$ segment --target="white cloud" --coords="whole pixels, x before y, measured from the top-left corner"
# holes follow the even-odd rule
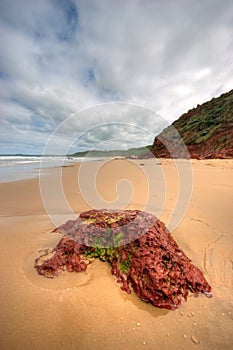
[[[14,138],[17,151],[27,152],[30,137],[31,149],[41,153],[49,134],[62,122],[72,114],[96,104],[119,101],[142,105],[151,108],[170,121],[178,118],[180,114],[200,103],[231,89],[233,85],[233,3],[226,1],[209,0],[171,1],[152,0],[140,1],[71,1],[43,0],[36,2],[29,0],[14,1],[14,6],[9,6],[9,1],[1,0],[0,18],[1,46],[0,81],[0,113],[1,119],[7,127],[4,131],[5,139],[12,138],[11,147],[3,142],[1,152],[14,152]],[[158,129],[156,123],[161,127],[161,118],[154,117],[153,113],[142,113],[140,106],[136,112],[134,107],[127,107],[127,114],[112,105],[101,109],[97,107],[86,112],[77,114],[76,119],[70,120],[70,125],[64,124],[59,142],[69,140],[70,135],[79,135],[97,124],[113,122],[130,122],[156,133]],[[153,135],[147,138],[138,132],[130,133],[129,129],[124,133],[119,127],[118,134],[126,138],[125,147],[137,137],[138,146],[153,142]],[[105,132],[96,134],[96,141],[101,142]],[[90,140],[84,144],[89,147],[92,141]]]

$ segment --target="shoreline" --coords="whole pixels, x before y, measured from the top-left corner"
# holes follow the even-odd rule
[[[203,296],[196,298],[190,296],[176,312],[157,308],[143,302],[133,293],[129,295],[121,291],[109,268],[108,264],[98,261],[91,264],[85,273],[65,273],[52,281],[38,275],[33,267],[34,259],[40,255],[39,250],[54,247],[62,236],[51,232],[54,227],[54,217],[59,217],[63,222],[68,213],[56,201],[56,194],[52,196],[50,205],[55,209],[49,216],[42,201],[38,178],[0,184],[1,198],[1,292],[1,316],[0,327],[2,347],[6,349],[67,349],[149,349],[161,348],[166,349],[194,349],[199,348],[230,349],[232,344],[233,299],[231,293],[233,285],[232,274],[232,209],[233,187],[232,182],[233,160],[192,160],[193,180],[193,190],[189,205],[180,224],[171,232],[177,243],[202,271],[213,288],[213,298],[208,299]],[[83,169],[83,176],[86,181],[86,188],[81,192],[77,182],[77,176],[81,164],[60,168],[46,169],[43,179],[49,191],[56,179],[61,177],[66,199],[75,214],[91,209],[91,205],[95,201],[91,185],[91,172],[98,169],[96,187],[108,206],[127,203],[127,208],[144,209],[148,195],[147,182],[144,174],[154,175],[153,160],[140,160],[135,163],[130,160],[118,160],[102,162],[89,162]],[[163,174],[165,178],[167,191],[164,202],[164,207],[160,217],[166,223],[175,204],[179,184],[176,168],[170,159],[157,159],[157,173],[152,178],[152,185],[160,182]],[[117,188],[117,183],[122,179],[128,180],[135,190],[128,204],[125,197],[130,194],[127,181]],[[155,190],[156,201],[163,203],[162,185]]]

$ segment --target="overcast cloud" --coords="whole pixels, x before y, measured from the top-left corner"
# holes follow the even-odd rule
[[[166,125],[197,104],[228,91],[233,88],[233,2],[214,0],[153,0],[106,1],[74,0],[0,0],[0,43],[1,47],[0,80],[1,153],[41,153],[52,134],[53,145],[50,152],[59,153],[64,151],[64,145],[73,151],[95,148],[104,144],[108,148],[115,146],[114,140],[118,138],[122,148],[141,146],[152,143],[155,135]]]

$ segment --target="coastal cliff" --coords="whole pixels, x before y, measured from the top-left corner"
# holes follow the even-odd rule
[[[217,98],[213,98],[209,101],[190,110],[165,129],[157,136],[155,138],[151,151],[156,157],[163,157],[167,158],[174,157],[186,158],[187,154],[181,144],[184,142],[191,158],[203,159],[212,158],[233,158],[233,89]],[[152,153],[143,155],[146,157],[150,157]]]

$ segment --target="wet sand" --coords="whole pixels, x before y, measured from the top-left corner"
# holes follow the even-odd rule
[[[40,178],[40,184],[38,178],[0,184],[1,225],[0,242],[1,251],[0,322],[0,349],[99,349],[103,350],[112,349],[231,349],[233,342],[233,298],[232,294],[233,282],[233,218],[232,214],[233,200],[233,160],[218,160],[192,161],[193,187],[191,198],[187,194],[190,184],[190,171],[179,184],[180,176],[173,160],[114,160],[107,162],[91,162],[83,166],[77,165],[46,169]],[[38,275],[33,267],[35,258],[47,248],[54,247],[61,237],[58,233],[50,233],[55,225],[65,220],[93,207],[140,209],[149,211],[159,216],[167,225],[171,224],[178,196],[182,192],[178,217],[174,222],[180,221],[172,231],[172,235],[184,251],[203,272],[206,278],[213,288],[213,298],[209,299],[202,295],[195,299],[191,294],[178,310],[172,311],[157,308],[143,302],[133,293],[129,295],[123,292],[112,275],[108,263],[97,261],[90,265],[85,273],[64,273],[56,279],[47,279]],[[182,208],[182,200],[189,201]],[[64,199],[60,194],[61,182]],[[184,164],[187,169],[191,166]]]

